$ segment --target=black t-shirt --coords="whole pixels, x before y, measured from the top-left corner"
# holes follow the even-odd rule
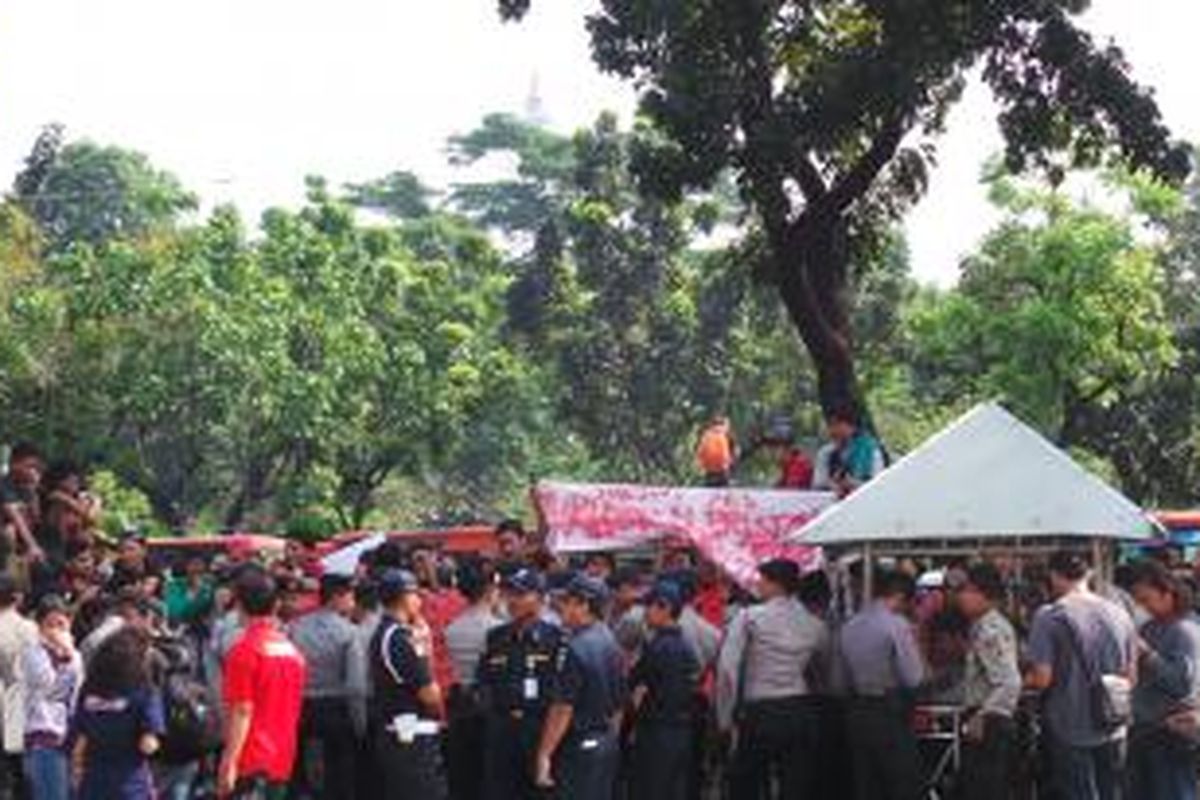
[[[700,668],[695,652],[683,637],[678,626],[658,631],[644,649],[633,671],[630,681],[631,688],[646,687],[647,694],[638,716],[639,722],[690,722]]]

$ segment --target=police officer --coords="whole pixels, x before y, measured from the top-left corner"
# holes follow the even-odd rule
[[[757,800],[772,793],[763,790],[777,773],[780,798],[809,797],[812,793],[818,707],[811,685],[812,669],[824,666],[829,642],[827,627],[794,597],[801,581],[797,563],[786,559],[774,559],[759,565],[758,593],[764,602],[743,611],[731,624],[720,654],[718,669],[718,706],[723,730],[729,731],[736,722],[736,741],[730,779],[733,800]]]
[[[542,619],[543,580],[537,572],[527,568],[519,568],[505,577],[502,585],[510,621],[488,631],[485,650],[480,662],[477,677],[478,697],[484,709],[486,742],[483,769],[482,794],[485,800],[523,800],[540,797],[533,781],[533,765],[545,712],[552,693],[556,658],[563,639],[560,629]]]
[[[444,717],[441,692],[431,676],[430,654],[422,637],[414,637],[414,629],[421,624],[419,584],[412,572],[391,568],[379,577],[378,590],[384,615],[370,643],[370,661],[374,690],[371,725],[377,763],[384,780],[382,798],[420,798],[424,800],[445,800],[447,792],[441,765],[438,736],[439,720]]]
[[[367,666],[362,642],[349,618],[354,606],[354,589],[351,577],[329,574],[320,579],[321,608],[302,617],[290,627],[291,638],[304,656],[308,665],[300,732],[301,745],[293,782],[293,796],[311,796],[320,800],[336,798],[354,800],[356,746],[364,731]]]
[[[660,582],[646,595],[644,617],[651,636],[633,670],[629,681],[635,717],[633,730],[632,777],[632,800],[684,800],[688,793],[692,759],[694,698],[700,669],[695,653],[683,635],[679,623],[683,602],[680,591],[674,584]]]
[[[882,575],[877,580],[874,602],[850,619],[842,629],[840,641],[842,669],[850,693],[847,710],[847,730],[853,758],[856,800],[917,800],[921,786],[918,746],[908,720],[913,694],[924,678],[924,667],[911,625],[903,615],[915,591],[915,584],[909,576],[896,572]]]
[[[563,621],[570,633],[569,640],[560,649],[556,661],[555,692],[544,724],[535,764],[536,784],[543,788],[557,787],[560,797],[572,800],[612,800],[619,759],[618,730],[625,697],[624,656],[609,629],[601,622],[608,596],[606,584],[594,578],[580,574],[567,587],[563,602]]]

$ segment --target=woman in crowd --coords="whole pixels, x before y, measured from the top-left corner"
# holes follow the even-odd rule
[[[27,648],[22,655],[20,677],[25,697],[25,737],[24,768],[32,800],[67,800],[70,796],[69,767],[66,747],[71,713],[82,678],[82,662],[71,637],[71,620],[66,604],[57,595],[46,595],[37,606],[38,640]]]
[[[1129,774],[1131,800],[1195,800],[1197,793],[1193,744],[1170,730],[1169,721],[1173,716],[1200,710],[1200,625],[1193,614],[1192,592],[1158,562],[1147,562],[1138,566],[1133,585],[1133,597],[1150,618],[1140,630],[1138,680],[1133,694],[1134,724],[1130,737]]]
[[[73,727],[75,734],[74,763],[78,787],[77,800],[151,800],[155,795],[148,761],[157,751],[165,727],[161,696],[152,686],[149,671],[149,640],[146,634],[133,626],[126,626],[110,637],[96,652],[91,661],[78,705]]]

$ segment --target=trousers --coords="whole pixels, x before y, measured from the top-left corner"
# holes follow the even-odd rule
[[[355,761],[357,745],[357,738],[347,701],[341,698],[305,699],[303,706],[299,736],[299,753],[294,770],[292,797],[310,797],[317,800],[354,800],[356,793]]]
[[[689,781],[693,767],[694,754],[693,745],[693,730],[690,722],[676,723],[648,721],[637,725],[631,754],[632,766],[630,773],[630,800],[686,800],[690,786]]]
[[[612,800],[619,763],[619,744],[617,734],[609,732],[599,732],[594,734],[571,736],[561,745],[556,760],[555,778],[558,789],[557,796],[560,800]]]
[[[962,768],[956,793],[959,800],[1008,800],[1011,792],[1011,768],[1016,736],[1015,722],[1010,718],[996,715],[988,715],[983,720],[983,739],[978,742],[963,742]]]
[[[378,800],[411,800],[416,797],[425,800],[447,800],[448,793],[441,762],[439,738],[432,736],[418,736],[410,743],[401,743],[394,734],[384,731],[378,734],[375,744],[375,751],[383,781],[382,791]]]
[[[1058,739],[1050,731],[1049,742],[1052,759],[1052,773],[1054,786],[1061,800],[1119,800],[1122,796],[1122,786],[1125,758],[1125,742],[1121,740],[1094,747],[1079,747],[1070,745]]]
[[[813,772],[812,761],[815,749],[818,716],[815,702],[809,697],[792,697],[746,703],[739,717],[737,743],[730,774],[731,800],[758,800],[775,796],[782,798],[812,797]],[[773,786],[778,786],[778,795],[774,793]]]
[[[1135,728],[1130,737],[1128,772],[1128,796],[1133,800],[1197,800],[1196,764],[1196,754],[1189,745],[1168,731],[1159,729],[1141,730]]]
[[[847,708],[847,734],[853,758],[855,798],[859,800],[915,800],[922,794],[919,754],[915,735],[910,727],[906,704],[898,697],[859,697],[850,699]]]

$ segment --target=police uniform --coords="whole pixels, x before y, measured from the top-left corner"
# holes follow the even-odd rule
[[[642,655],[632,672],[629,683],[632,691],[645,688],[645,696],[636,715],[631,770],[632,800],[684,800],[688,793],[693,759],[693,718],[700,665],[691,646],[685,638],[679,624],[655,632],[643,649]],[[677,615],[682,602],[676,589],[662,586],[653,589],[646,599],[647,605],[662,603],[671,607]]]
[[[417,641],[408,627],[385,615],[371,640],[370,659],[374,696],[370,711],[376,762],[384,781],[384,797],[445,800],[447,793],[441,762],[436,723],[423,717],[423,704],[418,695],[422,689],[433,684],[429,655]],[[408,573],[398,576],[386,573],[381,580],[381,596],[396,588],[388,584],[403,585],[405,591],[416,591],[416,580]]]
[[[847,712],[847,730],[854,762],[855,797],[859,800],[915,800],[920,794],[919,754],[916,740],[909,723],[912,696],[924,678],[924,666],[909,622],[877,600],[848,621],[840,635],[841,664],[850,694]]]
[[[608,627],[599,621],[573,631],[559,653],[556,665],[554,703],[570,706],[572,710],[570,729],[555,754],[555,781],[563,800],[612,800],[619,764],[619,742],[614,723],[625,702],[624,655]],[[607,590],[603,583],[582,576],[573,580],[567,590],[567,594],[601,606],[607,598]]]
[[[484,800],[520,800],[542,797],[533,784],[534,760],[546,709],[553,692],[556,658],[563,640],[562,630],[538,618],[525,625],[510,622],[489,630],[477,677],[480,700],[484,708],[486,731],[483,790]],[[505,579],[506,588],[522,591],[539,591],[542,587],[539,576],[522,568]]]

